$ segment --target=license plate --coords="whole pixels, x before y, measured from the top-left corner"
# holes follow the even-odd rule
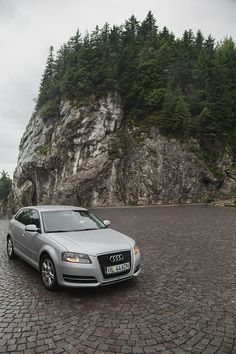
[[[126,270],[130,269],[130,263],[128,262],[126,263],[120,264],[107,267],[105,269],[106,274],[112,274],[122,272]]]

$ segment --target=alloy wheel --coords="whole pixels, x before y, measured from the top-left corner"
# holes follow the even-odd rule
[[[13,244],[11,239],[9,238],[8,237],[7,244],[7,251],[9,256],[12,256],[13,252]]]
[[[7,254],[10,259],[14,259],[15,257],[14,246],[12,240],[10,236],[8,236],[7,241]]]
[[[43,260],[42,265],[41,271],[42,275],[42,279],[46,287],[50,287],[53,285],[55,278],[55,273],[54,266],[51,260],[47,258]]]

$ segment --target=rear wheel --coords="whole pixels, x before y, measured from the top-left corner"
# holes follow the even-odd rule
[[[52,291],[57,289],[58,285],[55,267],[53,262],[51,258],[49,256],[45,255],[42,259],[40,265],[40,271],[41,279],[43,284],[46,289]]]
[[[8,234],[7,239],[7,254],[10,259],[14,259],[15,257],[14,246],[11,238]]]

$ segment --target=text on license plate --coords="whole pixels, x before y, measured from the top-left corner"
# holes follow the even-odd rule
[[[112,274],[122,272],[126,270],[130,269],[130,263],[128,262],[126,263],[120,264],[107,267],[105,269],[106,274]]]

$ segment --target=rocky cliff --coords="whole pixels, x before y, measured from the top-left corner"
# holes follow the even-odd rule
[[[69,102],[61,102],[60,117],[55,120],[54,117],[46,119],[40,112],[32,117],[21,140],[18,162],[14,177],[12,200],[15,207],[39,203],[62,203],[89,206],[132,204],[140,205],[166,203],[205,202],[223,194],[228,194],[236,187],[236,177],[232,171],[232,160],[228,157],[221,161],[222,167],[225,171],[224,179],[220,184],[204,163],[191,152],[188,145],[180,143],[174,139],[168,139],[160,135],[158,128],[153,128],[149,134],[143,134],[142,139],[134,139],[132,132],[126,129],[126,140],[125,145],[122,149],[116,142],[123,120],[123,112],[120,98],[116,96],[102,99],[85,107],[76,108],[71,106]],[[111,158],[111,149],[113,153]]]

